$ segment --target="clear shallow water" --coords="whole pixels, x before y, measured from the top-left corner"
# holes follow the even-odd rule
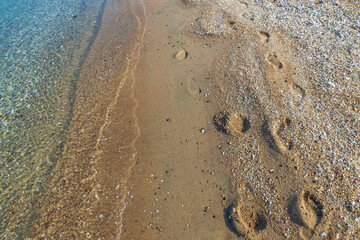
[[[61,151],[71,113],[77,74],[82,60],[90,45],[96,31],[103,6],[104,0],[20,0],[14,1],[0,0],[0,238],[16,238],[16,232],[22,228],[20,221],[31,212],[32,201],[36,200],[37,193],[46,187],[45,181],[58,156]]]

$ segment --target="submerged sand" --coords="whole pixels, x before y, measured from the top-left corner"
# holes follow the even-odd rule
[[[106,1],[100,28],[81,68],[78,79],[72,117],[62,153],[48,179],[47,187],[34,202],[32,212],[27,215],[24,220],[25,229],[19,229],[19,239],[114,239],[119,238],[122,221],[122,214],[126,206],[125,200],[127,188],[126,182],[135,163],[136,150],[134,145],[139,133],[135,111],[137,104],[134,94],[134,70],[138,61],[145,26],[144,11],[140,2],[118,1]]]
[[[120,22],[114,18],[117,14],[127,14],[120,8],[125,7],[116,1],[108,1],[104,14],[102,26],[81,72],[73,119],[63,155],[56,166],[50,182],[51,187],[38,203],[39,211],[32,217],[27,236],[52,239],[277,239],[360,239],[359,224],[359,147],[360,88],[359,73],[360,43],[359,7],[350,1],[293,1],[177,0],[150,0],[146,1],[131,1],[133,12],[128,17],[132,22],[136,36],[126,40],[129,52],[119,46]]]

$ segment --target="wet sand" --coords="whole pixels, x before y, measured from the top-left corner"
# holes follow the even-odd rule
[[[116,49],[119,30],[117,21],[113,21],[116,14],[125,14],[126,7],[117,2],[108,1],[101,28],[82,70],[78,88],[73,120],[63,156],[55,168],[51,191],[45,193],[30,232],[34,238],[42,236],[50,238],[154,239],[359,239],[359,190],[358,186],[359,166],[359,92],[356,41],[359,37],[353,15],[343,19],[345,26],[352,26],[340,33],[332,32],[335,25],[325,21],[330,19],[339,24],[338,16],[354,11],[357,7],[345,2],[317,2],[304,4],[279,1],[257,1],[253,2],[184,0],[176,1],[149,1],[132,1],[132,15],[128,15],[135,32],[135,38],[122,39],[127,48]],[[298,21],[310,21],[312,14],[317,14],[313,22],[301,25]],[[335,48],[335,43],[343,45],[344,51]],[[351,37],[347,38],[334,38],[333,34]]]
[[[195,39],[184,33],[182,27],[193,12],[187,11],[176,1],[151,1],[146,4],[149,19],[140,61],[136,71],[135,96],[139,104],[136,112],[140,129],[140,134],[135,146],[137,150],[136,163],[129,180],[128,199],[129,203],[125,211],[121,238],[129,239],[223,239],[229,234],[224,217],[224,210],[231,200],[232,189],[224,155],[222,150],[227,143],[226,138],[214,128],[212,119],[218,108],[209,98],[207,75],[213,61],[224,50],[221,42],[215,39],[210,41]]]
[[[136,154],[134,143],[138,135],[138,128],[135,113],[137,102],[134,98],[133,93],[134,80],[133,73],[138,61],[140,48],[144,30],[144,13],[136,1],[129,5],[129,2],[107,1],[105,6],[100,29],[82,66],[77,84],[76,94],[72,117],[62,154],[48,179],[47,188],[40,196],[34,204],[35,213],[31,214],[24,222],[29,226],[21,232],[21,238],[29,237],[33,239],[83,239],[92,238],[115,239],[119,235],[122,219],[122,212],[125,206],[126,183],[133,165]]]

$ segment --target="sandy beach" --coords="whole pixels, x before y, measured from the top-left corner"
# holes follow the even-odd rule
[[[360,239],[360,194],[359,181],[360,139],[360,14],[358,2],[339,0],[324,1],[246,0],[143,0],[123,1],[107,0],[100,28],[80,72],[72,118],[62,154],[49,178],[49,185],[36,202],[37,211],[26,219],[27,226],[22,233],[22,238],[39,239],[319,239]]]
[[[147,4],[149,19],[138,76],[147,82],[144,86],[139,79],[135,85],[139,100],[138,117],[143,141],[136,144],[139,158],[130,180],[130,204],[124,214],[124,227],[122,233],[125,239],[359,239],[359,192],[358,187],[359,135],[359,47],[358,6],[349,2],[327,2],[315,1],[306,3],[278,1],[196,1],[184,0],[172,3],[162,2]]]

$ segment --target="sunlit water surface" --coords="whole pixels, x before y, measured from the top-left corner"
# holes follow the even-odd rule
[[[82,61],[89,47],[98,27],[104,0],[18,0],[14,1],[0,0],[0,148],[0,238],[12,239],[18,237],[17,233],[24,227],[22,220],[32,212],[32,204],[41,190],[46,187],[46,179],[61,151],[71,113],[77,74]]]

